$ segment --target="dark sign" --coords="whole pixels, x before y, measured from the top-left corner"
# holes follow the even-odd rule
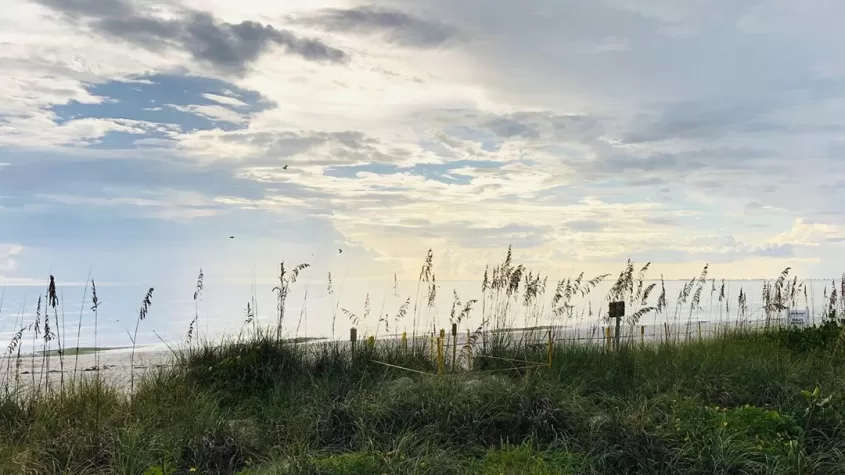
[[[609,318],[620,318],[624,317],[625,311],[625,301],[620,301],[616,302],[609,302]]]

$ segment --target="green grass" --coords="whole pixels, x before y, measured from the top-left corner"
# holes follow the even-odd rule
[[[332,342],[309,345],[275,341],[268,333],[220,345],[201,345],[179,352],[176,366],[156,371],[136,381],[134,394],[124,393],[94,379],[78,379],[61,393],[0,396],[0,473],[143,474],[227,473],[256,474],[468,473],[495,474],[668,473],[845,473],[845,401],[843,393],[845,355],[839,348],[840,326],[834,323],[818,328],[752,334],[735,332],[714,340],[667,345],[624,347],[612,353],[596,346],[565,345],[554,348],[552,367],[510,369],[524,364],[481,356],[545,362],[547,350],[497,339],[479,347],[471,370],[428,376],[384,366],[377,361],[435,374],[428,347],[407,351],[388,342],[359,346],[354,358]]]

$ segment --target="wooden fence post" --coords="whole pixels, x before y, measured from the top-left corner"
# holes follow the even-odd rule
[[[357,341],[357,330],[355,327],[351,327],[353,328],[350,328],[350,342],[352,355],[354,356],[356,343]]]
[[[452,346],[452,364],[451,362],[452,371],[455,372],[456,370],[456,358],[457,352],[456,354],[457,342],[457,323],[453,323],[451,328],[452,340],[453,345]]]
[[[618,350],[620,343],[621,321],[624,316],[625,312],[625,301],[617,301],[615,302],[609,302],[609,317],[615,320],[614,348]]]

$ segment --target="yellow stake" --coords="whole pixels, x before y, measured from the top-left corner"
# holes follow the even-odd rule
[[[405,331],[404,333],[403,331],[401,340],[404,351],[407,352],[407,335]]]

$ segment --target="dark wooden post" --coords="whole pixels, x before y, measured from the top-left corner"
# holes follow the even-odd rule
[[[625,301],[618,301],[616,302],[610,302],[609,307],[609,318],[616,318],[615,327],[614,346],[618,350],[620,341],[621,321],[624,316],[625,310]]]

